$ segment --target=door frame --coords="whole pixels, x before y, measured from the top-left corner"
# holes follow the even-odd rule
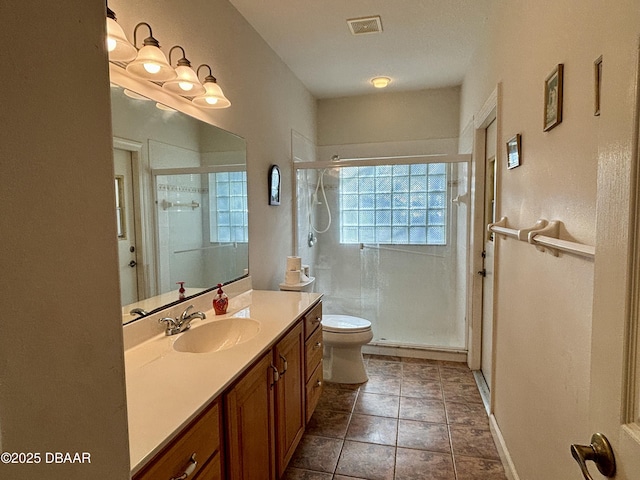
[[[472,205],[469,248],[470,256],[469,261],[468,282],[470,294],[468,300],[468,350],[468,366],[473,370],[479,370],[481,365],[482,337],[482,330],[483,278],[476,273],[484,268],[482,254],[484,247],[485,231],[486,227],[484,223],[485,195],[485,164],[486,128],[495,120],[497,143],[500,144],[501,132],[501,125],[499,113],[499,108],[501,85],[498,84],[475,116],[473,122],[474,129],[471,184]],[[490,413],[492,412],[495,377],[495,350],[491,353],[492,359],[492,369],[489,406]],[[500,169],[496,167],[495,188],[499,192],[500,180]],[[502,158],[497,144],[495,159],[497,166]],[[495,244],[494,249],[494,268],[497,264],[498,250]],[[499,202],[495,202],[495,217],[499,219]],[[494,293],[497,274],[496,269],[493,268]],[[495,346],[495,321],[492,335],[494,335],[493,344]]]
[[[148,191],[146,187],[149,181],[148,168],[144,169],[142,151],[143,145],[138,142],[113,136],[113,148],[128,151],[131,158],[132,174],[133,200],[135,212],[134,217],[134,228],[137,241],[136,250],[138,294],[139,298],[148,298],[155,295],[155,268],[151,268],[155,263],[152,256],[154,241],[152,219],[153,215],[145,215],[144,212],[149,212]]]

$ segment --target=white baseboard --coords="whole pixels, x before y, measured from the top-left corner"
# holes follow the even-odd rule
[[[495,442],[501,460],[505,471],[505,474],[508,480],[521,480],[517,473],[513,462],[509,453],[505,442],[494,415],[492,413],[489,417],[490,425],[490,429]]]

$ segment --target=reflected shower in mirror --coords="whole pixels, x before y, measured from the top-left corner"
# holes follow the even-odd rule
[[[131,321],[168,305],[210,289],[219,283],[227,283],[248,274],[248,231],[246,168],[246,147],[244,139],[180,112],[160,107],[156,102],[116,86],[111,86],[115,165],[121,302],[123,306],[123,323]]]

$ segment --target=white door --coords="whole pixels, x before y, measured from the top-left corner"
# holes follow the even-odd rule
[[[599,127],[601,131],[599,146],[598,194],[596,240],[596,253],[594,267],[594,296],[591,344],[584,347],[590,349],[591,359],[589,405],[589,434],[603,433],[613,446],[616,467],[615,480],[640,480],[640,220],[640,191],[637,123],[632,127],[640,109],[636,97],[635,110],[630,107],[629,86],[623,83],[624,79],[636,78],[637,59],[621,58],[609,55],[615,64],[612,68],[619,76],[611,75],[603,85],[602,97],[608,100],[602,107]],[[594,479],[604,478],[590,460],[587,465]],[[589,447],[591,438],[576,439],[576,443]],[[583,478],[576,463],[576,479]],[[587,452],[593,449],[581,449]]]
[[[493,293],[494,277],[494,247],[493,234],[485,230],[484,236],[483,265],[482,274],[483,278],[482,287],[482,333],[481,356],[481,371],[485,379],[488,388],[491,389],[493,345],[493,307],[494,297]],[[495,186],[497,127],[497,123],[495,120],[486,128],[485,159],[485,180],[484,225],[495,222]]]
[[[131,155],[129,151],[114,148],[115,183],[116,195],[116,207],[118,227],[118,243],[121,304],[126,305],[139,301],[138,292],[137,251],[135,232],[135,209],[133,191]]]

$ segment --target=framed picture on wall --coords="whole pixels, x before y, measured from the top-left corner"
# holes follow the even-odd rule
[[[507,147],[507,168],[511,169],[519,166],[521,161],[521,134],[516,134],[513,138],[508,141],[506,145]]]
[[[544,126],[543,131],[547,132],[562,122],[563,88],[563,64],[558,64],[545,80],[544,99]]]
[[[280,205],[280,186],[281,188],[280,170],[277,165],[272,165],[269,170],[268,180],[269,200],[269,205]]]
[[[599,117],[600,113],[601,88],[602,76],[602,70],[603,66],[602,61],[602,56],[600,56],[594,63],[594,115]]]

